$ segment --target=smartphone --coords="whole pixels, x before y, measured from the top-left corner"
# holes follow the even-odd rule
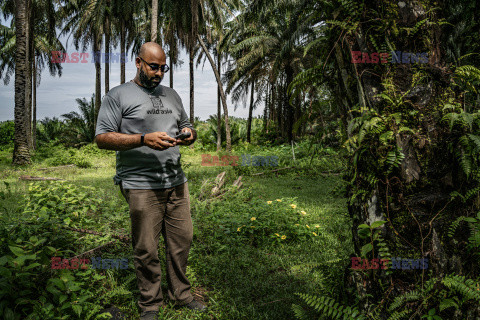
[[[174,137],[174,138],[179,140],[183,140],[191,136],[191,133],[187,131],[188,132],[183,132]]]

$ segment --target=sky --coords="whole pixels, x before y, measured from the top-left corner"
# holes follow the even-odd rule
[[[75,98],[85,98],[89,101],[95,89],[95,69],[91,49],[84,51],[90,53],[86,63],[62,63],[63,70],[61,77],[52,77],[46,68],[42,73],[41,82],[37,89],[37,120],[55,117],[60,118],[62,114],[78,110]],[[207,119],[209,115],[216,114],[217,106],[217,85],[214,74],[208,60],[195,69],[194,83],[195,87],[194,101],[195,109],[195,116],[203,120]],[[187,53],[183,49],[178,58],[185,62],[174,69],[174,80],[173,87],[181,97],[185,110],[189,115],[189,66]],[[0,80],[0,121],[14,120],[14,75],[12,75],[9,85],[5,85],[2,78]],[[229,116],[247,118],[249,110],[240,103],[235,112],[231,99],[227,97]],[[120,63],[110,63],[110,89],[120,84]],[[135,62],[131,60],[130,52],[126,64],[126,81],[129,81],[135,77],[136,71]],[[72,43],[65,38],[60,39],[70,55],[76,51]],[[263,104],[253,112],[254,116],[263,114]],[[169,86],[169,74],[166,73],[161,85]],[[104,64],[102,64],[102,98],[104,94]],[[119,48],[112,48],[111,53],[119,53]]]

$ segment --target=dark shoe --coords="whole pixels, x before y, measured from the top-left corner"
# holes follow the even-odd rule
[[[142,320],[158,320],[158,311],[144,311],[146,312],[142,312],[140,318]]]
[[[201,303],[195,300],[193,300],[189,303],[184,305],[181,305],[180,307],[202,312],[206,312],[207,307]]]

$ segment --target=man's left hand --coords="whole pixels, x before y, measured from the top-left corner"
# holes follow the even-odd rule
[[[180,131],[183,133],[184,132],[189,132],[191,133],[190,137],[187,138],[183,140],[177,139],[176,142],[177,145],[189,145],[193,143],[196,139],[197,133],[196,135],[196,131],[191,129],[187,127],[188,128],[184,128]]]

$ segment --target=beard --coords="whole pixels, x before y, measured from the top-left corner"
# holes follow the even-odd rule
[[[140,70],[139,79],[141,84],[146,88],[154,88],[158,86],[162,80],[162,77],[157,76],[155,75],[154,77],[150,78],[145,74],[141,68]],[[159,81],[154,81],[154,79],[159,79]]]

